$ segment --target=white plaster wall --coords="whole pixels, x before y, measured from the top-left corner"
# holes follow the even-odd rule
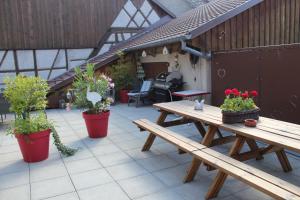
[[[211,92],[211,62],[205,59],[199,59],[198,63],[197,63],[193,69],[192,65],[189,59],[189,54],[187,53],[184,55],[173,53],[168,55],[158,54],[154,57],[149,55],[146,57],[141,57],[140,59],[141,63],[158,62],[169,62],[169,72],[179,70],[183,76],[183,81],[186,82],[184,89],[188,90],[191,89],[196,89]],[[175,56],[178,55],[179,68],[177,69],[176,70],[175,63]],[[210,102],[210,98],[209,95],[206,99],[207,102]]]

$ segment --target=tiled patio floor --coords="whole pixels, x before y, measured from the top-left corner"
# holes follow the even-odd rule
[[[29,164],[23,163],[15,138],[5,135],[3,124],[0,128],[0,200],[35,200],[39,199],[60,200],[126,200],[130,199],[143,200],[202,200],[216,172],[209,172],[202,167],[193,183],[183,184],[182,179],[191,160],[190,155],[177,155],[177,149],[161,140],[157,139],[151,151],[143,154],[140,150],[147,136],[146,132],[142,133],[132,124],[131,119],[146,118],[154,121],[159,113],[150,107],[135,108],[124,105],[112,106],[109,128],[109,134],[107,138],[93,140],[88,138],[84,123],[79,110],[68,112],[61,110],[48,110],[48,117],[55,121],[57,128],[62,139],[66,144],[80,148],[79,152],[73,157],[63,158],[52,144],[49,159],[39,163]],[[294,169],[291,173],[283,173],[274,155],[270,154],[260,161],[249,161],[250,164],[289,181],[300,186],[300,158],[289,156]],[[272,199],[234,179],[230,178],[226,182],[218,198],[226,200],[235,199],[255,200]],[[176,130],[186,136],[200,140],[195,128],[190,125],[176,127]],[[229,145],[216,148],[224,153],[228,152]]]

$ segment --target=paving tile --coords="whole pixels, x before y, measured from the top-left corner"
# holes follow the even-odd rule
[[[161,143],[153,145],[153,149],[154,148],[162,153],[176,152],[178,150],[177,147],[171,144],[167,143]]]
[[[151,172],[157,171],[160,170],[167,168],[173,167],[179,164],[175,161],[171,159],[164,155],[159,155],[161,156],[157,156],[140,160],[136,161],[140,164],[146,169]]]
[[[33,165],[32,163],[30,166],[30,180],[31,182],[35,182],[48,179],[59,177],[66,176],[68,175],[67,171],[64,165],[61,161],[57,161],[47,165],[44,164],[44,163]]]
[[[181,164],[190,163],[191,163],[193,157],[189,154],[178,154],[178,151],[174,152],[170,152],[166,154],[168,157],[172,159]]]
[[[207,176],[201,176],[200,178],[196,179],[192,182],[183,184],[174,188],[173,191],[180,195],[183,199],[188,200],[197,200],[202,199],[204,200],[209,187],[211,184],[213,179]],[[230,195],[230,193],[223,188],[220,192],[218,196],[221,199]]]
[[[30,200],[30,185],[28,184],[26,185],[24,185],[7,189],[1,190],[0,191],[0,199],[3,200]]]
[[[112,144],[112,142],[107,138],[97,138],[99,139],[93,138],[94,139],[87,137],[85,137],[85,138],[81,140],[86,146],[91,148],[94,147],[98,147],[100,146]]]
[[[119,142],[129,141],[133,140],[138,139],[138,137],[131,133],[130,133],[125,132],[117,135],[113,135],[109,137],[110,140],[116,143]]]
[[[47,200],[79,200],[79,198],[76,192],[71,192],[73,193],[69,193],[53,197],[47,198]]]
[[[144,175],[136,177],[118,181],[121,186],[124,190],[129,196],[131,198],[137,198],[161,191],[163,191],[166,187],[163,183],[159,181],[160,180],[150,174],[146,175]]]
[[[121,149],[126,151],[127,150],[138,148],[142,148],[145,142],[143,139],[135,139],[133,140],[127,141],[123,141],[117,142],[114,144],[118,145],[119,149],[120,147]]]
[[[27,163],[22,160],[18,160],[16,161],[12,161],[8,162],[0,163],[0,175],[2,175],[10,173],[25,171],[26,172],[27,170],[27,172],[29,171],[29,167],[28,163]]]
[[[57,196],[68,193],[74,192],[75,190],[69,177],[58,177],[60,178],[56,178],[44,181],[36,182],[31,184],[31,192],[32,200],[44,199],[47,198]]]
[[[152,194],[139,198],[135,199],[137,200],[184,200],[184,198],[173,191],[172,190],[169,190],[165,191],[159,192]]]
[[[0,178],[0,190],[3,189],[4,189],[17,186],[24,185],[29,183],[29,171],[22,171],[24,172],[8,173],[10,174],[1,175]]]
[[[81,173],[71,175],[71,178],[74,184],[76,189],[78,190],[95,186],[107,183],[114,181],[113,180],[109,173],[107,173],[105,169],[96,169],[98,170],[93,170]]]
[[[129,157],[131,157],[135,160],[143,159],[153,157],[160,155],[162,155],[160,154],[162,153],[157,150],[153,148],[148,151],[143,152],[142,153],[141,148],[139,148],[135,149],[128,150],[125,152],[131,156]]]
[[[93,156],[93,154],[87,149],[79,149],[76,153],[75,155],[69,157],[65,157],[63,158],[65,162],[68,162],[78,160],[89,158],[92,158]]]
[[[119,186],[119,185],[113,182],[111,183],[83,190],[79,190],[78,193],[80,197],[81,200],[129,200],[128,196],[126,194]]]
[[[106,168],[107,170],[115,180],[119,180],[133,177],[149,173],[142,167],[135,162],[131,162],[129,163],[121,164]]]
[[[97,158],[104,167],[112,166],[128,162],[130,162],[134,161],[131,157],[126,154],[122,152],[116,152],[118,153],[114,153],[98,156],[97,157]]]
[[[270,200],[274,199],[257,190],[252,188],[250,188],[245,190],[244,190],[234,194],[232,196],[236,198],[234,199],[245,200]]]
[[[153,175],[159,179],[166,185],[172,187],[170,186],[175,186],[183,184],[183,179],[186,174],[186,170],[187,170],[189,165],[181,165],[175,167],[169,168],[153,173]]]
[[[15,151],[17,152],[11,152],[3,154],[0,154],[0,163],[6,163],[4,162],[14,161],[23,160],[23,159],[22,155],[20,151]]]
[[[103,155],[112,153],[121,152],[120,147],[119,149],[116,145],[112,144],[105,144],[107,145],[103,145],[96,147],[90,148],[91,152],[95,155],[97,156],[99,155]]]
[[[3,146],[0,146],[0,154],[3,154],[13,152],[20,151],[20,149],[18,145],[7,145]]]
[[[75,160],[77,161],[66,162],[65,164],[67,168],[67,170],[70,174],[74,174],[77,173],[91,170],[98,169],[102,168],[101,164],[99,163],[97,159],[93,158],[87,158],[89,159]]]

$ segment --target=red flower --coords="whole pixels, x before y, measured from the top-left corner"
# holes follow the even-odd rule
[[[235,97],[237,97],[241,96],[241,93],[238,91],[237,91],[233,93]]]
[[[253,97],[257,97],[258,96],[258,92],[254,90],[250,92],[250,95]]]
[[[249,98],[249,94],[248,91],[246,91],[241,95],[244,99]]]
[[[233,94],[239,93],[239,90],[235,88],[233,90],[232,88],[232,93],[235,93]]]
[[[225,95],[228,96],[232,94],[233,93],[231,89],[226,89],[225,91]]]

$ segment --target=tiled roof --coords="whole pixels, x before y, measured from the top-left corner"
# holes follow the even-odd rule
[[[156,24],[130,39],[116,46],[108,52],[102,55],[90,59],[89,62],[95,63],[101,66],[107,64],[117,58],[116,53],[119,51],[129,51],[146,48],[153,46],[161,46],[168,43],[172,43],[180,41],[180,39],[190,39],[194,38],[240,13],[263,1],[264,0],[210,0],[209,3],[203,4],[174,19],[167,21],[166,23],[160,22],[160,25]],[[69,72],[68,79],[73,77],[75,73]],[[57,81],[54,80],[50,85],[57,86]]]
[[[210,2],[199,6],[175,19],[171,20],[169,23],[165,24],[153,31],[147,34],[142,37],[137,39],[130,45],[129,49],[133,49],[142,48],[148,45],[152,44],[159,43],[177,38],[183,37],[192,38],[196,37],[210,29],[238,14],[263,1],[264,0],[211,0]]]
[[[189,3],[191,7],[195,8],[206,3],[210,3],[208,2],[212,0],[184,0]]]
[[[164,10],[168,13],[172,15],[177,17],[190,10],[206,3],[209,3],[210,0],[150,0],[153,2],[158,5]]]

